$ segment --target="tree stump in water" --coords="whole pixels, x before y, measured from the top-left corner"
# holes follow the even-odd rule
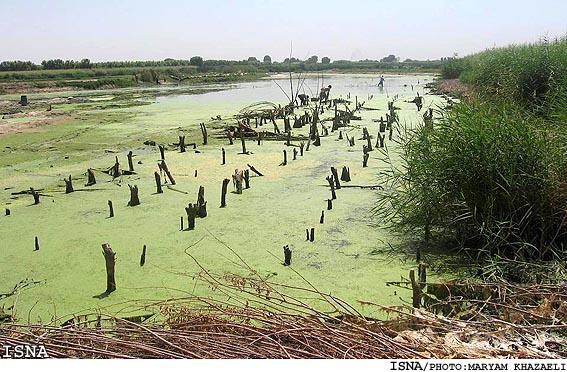
[[[243,173],[243,177],[245,184],[245,189],[249,189],[250,187],[250,176],[249,171],[247,168]]]
[[[87,183],[85,186],[91,186],[97,183],[96,182],[96,181],[93,169],[88,168],[87,173],[88,178]]]
[[[229,145],[233,145],[233,138],[232,131],[229,129],[227,132],[227,136],[229,140]]]
[[[200,123],[203,139],[203,145],[207,145],[208,141],[208,136],[205,124],[204,123]]]
[[[11,214],[11,213],[10,209],[6,208],[5,211],[5,216],[10,216]]]
[[[182,153],[186,152],[185,137],[185,135],[179,135],[179,142],[180,152]]]
[[[324,211],[321,212],[320,220],[320,224],[323,224],[324,222]]]
[[[367,152],[363,152],[363,167],[367,167],[367,163],[369,158],[369,154]]]
[[[153,173],[155,174],[154,175],[156,184],[156,193],[163,193],[163,191],[161,183],[161,178],[158,172],[157,171]]]
[[[244,128],[241,124],[239,131],[242,147],[242,154],[247,154],[246,147],[245,139],[244,134]]]
[[[297,150],[295,147],[293,150],[293,160],[296,160],[298,151]]]
[[[286,150],[283,150],[283,162],[279,165],[282,166],[286,166],[287,164],[287,154]]]
[[[106,243],[102,244],[103,254],[105,260],[106,265],[107,281],[107,286],[105,294],[107,295],[116,290],[115,273],[115,254],[112,250],[110,244]]]
[[[341,189],[341,187],[338,175],[337,169],[333,167],[331,167],[331,171],[333,176],[333,178],[335,182],[335,189],[337,190]]]
[[[160,152],[161,160],[164,161],[165,159],[165,146],[163,145],[158,145],[159,150]]]
[[[175,181],[172,176],[169,170],[165,161],[166,160],[162,160],[158,165],[159,169],[164,172],[172,185],[175,185]]]
[[[129,152],[127,155],[128,162],[129,168],[129,172],[134,172],[133,157],[133,153],[134,152],[130,151]]]
[[[309,241],[310,236],[309,231],[309,229],[306,229],[306,241]]]
[[[309,139],[305,148],[305,151],[309,151],[310,146],[311,142],[311,139]]]
[[[310,241],[310,242],[314,242],[315,236],[315,228],[311,228]]]
[[[327,210],[332,210],[332,199],[327,199]]]
[[[346,182],[350,182],[351,180],[350,175],[350,171],[348,167],[344,166],[343,167],[341,176],[340,180]]]
[[[288,131],[287,134],[286,142],[286,146],[290,146],[291,144],[291,131]]]
[[[72,178],[70,174],[68,179],[64,179],[65,185],[65,192],[66,194],[74,192],[74,189],[72,183]]]
[[[316,137],[313,143],[314,146],[320,146],[321,144],[320,137],[318,133],[317,133]]]
[[[143,267],[145,263],[146,259],[146,245],[144,245],[143,248],[142,253],[140,259],[140,267]]]
[[[197,215],[199,218],[203,218],[207,216],[207,212],[206,207],[207,202],[205,200],[204,194],[205,190],[204,186],[200,186],[198,194],[198,197],[197,202],[195,206],[197,209]]]
[[[237,195],[238,194],[242,194],[242,184],[244,177],[244,172],[237,169],[236,168],[235,173],[232,177],[233,177],[233,182],[235,186]]]
[[[36,236],[34,241],[35,249],[33,250],[38,251],[40,250],[40,249],[38,237]]]
[[[219,207],[223,208],[226,207],[226,197],[228,185],[231,179],[225,178],[222,183],[221,198],[221,206]]]
[[[130,190],[130,201],[128,202],[128,206],[136,206],[140,204],[138,193],[138,187],[139,186],[135,185],[134,186],[128,185]]]
[[[226,159],[225,150],[223,146],[222,151],[222,165],[225,165],[226,163]]]
[[[300,143],[300,156],[303,156],[304,149],[304,145],[305,145],[303,141],[301,142]]]
[[[183,215],[182,217],[181,215],[180,220],[180,231],[183,231],[184,227]]]
[[[391,141],[393,136],[393,128],[391,125],[389,132],[389,138],[388,136],[389,141]]]
[[[342,140],[343,138],[343,136],[342,131],[339,131],[339,133],[338,140]]]
[[[364,136],[367,141],[367,145],[366,146],[368,151],[372,151],[371,136],[370,136],[368,131],[366,127],[363,129]]]
[[[335,186],[333,179],[333,176],[328,176],[326,178],[330,186],[331,190],[332,200],[336,199]]]
[[[108,200],[109,212],[109,218],[115,217],[114,216],[113,204],[111,200]]]
[[[189,202],[188,207],[185,208],[187,214],[188,222],[188,229],[192,231],[195,227],[195,220],[197,213],[197,207],[190,203]]]
[[[40,203],[40,195],[37,191],[30,187],[30,192],[33,197],[34,201],[34,205],[36,205]]]
[[[120,166],[117,155],[115,158],[115,163],[110,169],[109,167],[108,174],[114,179],[120,176],[121,174],[120,169],[119,165]]]
[[[288,245],[287,245],[283,247],[284,253],[284,266],[288,266],[291,265],[292,253],[292,252]]]

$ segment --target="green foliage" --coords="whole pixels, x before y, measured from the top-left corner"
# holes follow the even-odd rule
[[[321,63],[324,64],[329,64],[330,62],[330,58],[328,57],[324,57],[321,59]]]
[[[418,126],[414,129],[405,131],[402,137],[402,168],[393,168],[386,175],[387,188],[377,209],[383,219],[402,231],[431,230],[446,236],[451,234],[465,247],[482,256],[499,255],[510,258],[529,259],[555,259],[563,252],[567,237],[567,230],[564,224],[567,208],[567,195],[564,190],[567,173],[567,158],[563,145],[565,138],[550,125],[512,104],[477,101],[473,103],[459,103],[451,110],[443,113],[438,123]]]
[[[192,56],[190,60],[190,64],[194,66],[201,67],[203,66],[204,62],[203,63],[203,58],[199,56]]]
[[[447,79],[452,79],[459,78],[465,69],[466,61],[462,59],[452,58],[448,58],[450,59],[445,60],[441,67],[441,74],[442,78]]]

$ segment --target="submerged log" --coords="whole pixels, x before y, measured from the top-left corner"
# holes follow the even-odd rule
[[[263,176],[264,175],[253,166],[249,164],[246,165],[251,169],[249,170],[251,170],[256,174],[259,176]]]
[[[103,250],[103,255],[105,259],[107,278],[107,287],[105,293],[107,295],[116,290],[115,273],[115,254],[112,250],[110,244],[105,243],[101,245]]]

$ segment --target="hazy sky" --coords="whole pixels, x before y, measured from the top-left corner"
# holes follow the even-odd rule
[[[0,0],[0,60],[31,60],[37,63],[44,59],[76,59],[89,58],[93,61],[126,60],[158,60],[169,58],[187,59],[197,54],[206,59],[243,59],[254,56],[261,60],[266,53],[279,62],[289,55],[292,41],[294,57],[304,59],[312,55],[327,56],[333,59],[379,59],[390,54],[413,59],[436,59],[457,53],[461,56],[495,46],[535,41],[544,36],[552,38],[567,35],[567,0],[386,0],[271,1],[191,0],[113,0]]]

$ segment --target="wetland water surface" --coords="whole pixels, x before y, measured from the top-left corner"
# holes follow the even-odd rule
[[[187,294],[220,295],[194,279],[202,266],[215,273],[249,274],[228,246],[261,275],[277,282],[304,287],[310,286],[297,273],[322,292],[340,297],[371,316],[379,316],[377,308],[361,307],[356,300],[388,305],[400,304],[402,294],[384,284],[406,275],[413,262],[403,263],[405,257],[384,253],[400,243],[391,233],[373,225],[372,208],[376,199],[376,190],[348,187],[339,189],[331,211],[326,209],[330,193],[325,177],[330,175],[330,167],[349,167],[352,181],[343,185],[377,185],[376,175],[386,167],[381,151],[371,151],[367,168],[362,168],[362,128],[367,127],[375,144],[379,124],[374,121],[387,113],[387,101],[398,94],[397,105],[401,124],[416,123],[421,117],[414,104],[403,102],[427,93],[424,84],[432,80],[432,76],[386,76],[385,89],[377,88],[378,78],[367,75],[325,75],[323,79],[307,78],[300,89],[314,97],[318,87],[332,85],[331,98],[357,98],[368,110],[358,111],[363,120],[353,121],[342,132],[356,139],[352,148],[334,132],[321,138],[321,147],[314,146],[293,161],[292,150],[282,141],[265,141],[259,147],[254,139],[247,140],[248,155],[242,155],[239,140],[230,146],[225,138],[212,138],[216,128],[236,122],[230,117],[246,106],[262,100],[285,105],[286,97],[271,79],[219,87],[227,90],[194,95],[170,95],[156,98],[146,105],[114,105],[107,99],[53,106],[53,111],[68,113],[66,121],[33,131],[0,136],[2,155],[0,174],[0,202],[12,211],[10,216],[0,215],[0,293],[10,292],[19,281],[37,282],[0,301],[0,308],[15,315],[18,321],[45,321],[86,311],[100,311],[124,314],[140,311],[145,301],[181,297]],[[143,144],[147,140],[171,144],[177,142],[179,134],[187,134],[186,143],[197,143],[197,153],[190,147],[182,154],[173,146],[168,146],[166,161],[177,184],[156,195],[154,176],[160,156],[157,147]],[[263,177],[251,176],[250,187],[241,194],[227,193],[227,208],[219,208],[222,179],[231,177],[236,169],[246,169],[250,163],[263,173]],[[184,207],[195,202],[200,185],[205,187],[208,216],[197,220],[194,231],[180,231],[180,217],[185,215]],[[106,288],[105,264],[101,251],[101,243],[110,243],[116,254],[116,272],[117,290],[104,299],[92,298]],[[112,166],[117,155],[123,169],[127,167],[126,152],[134,151],[135,174],[114,179],[102,172]],[[128,184],[139,186],[141,205],[128,208],[129,193]],[[11,195],[31,187],[42,190],[41,204],[34,206],[31,195]],[[293,250],[292,269],[282,265],[284,244]],[[202,146],[199,122],[206,122],[210,137],[208,145]],[[87,168],[94,168],[98,184],[85,188]],[[75,192],[66,195],[63,178],[73,176]],[[425,95],[424,109],[442,101],[438,97]],[[107,200],[114,202],[115,218],[108,218]],[[306,241],[306,229],[315,228],[315,242]],[[140,268],[140,254],[145,244],[147,248],[146,263]],[[294,135],[308,135],[308,126],[293,131]],[[278,83],[289,94],[289,81],[278,79]],[[287,151],[288,165],[281,166],[283,149]],[[221,165],[221,147],[226,149],[226,165]],[[385,141],[390,151],[397,150],[394,141]],[[37,235],[41,250],[34,251],[34,239]],[[324,224],[319,224],[322,210],[325,214]],[[222,122],[210,119],[218,115],[224,118]],[[283,121],[278,119],[278,126],[283,130]],[[333,114],[329,109],[323,119]]]

